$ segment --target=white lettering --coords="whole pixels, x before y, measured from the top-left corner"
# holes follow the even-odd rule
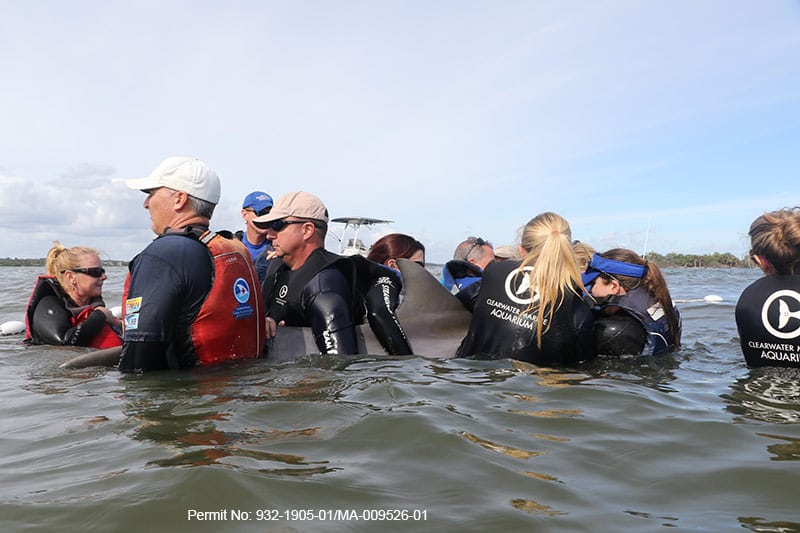
[[[189,509],[187,512],[187,520],[210,521],[226,521],[228,518],[228,510],[226,509],[218,511],[200,511],[193,509]]]

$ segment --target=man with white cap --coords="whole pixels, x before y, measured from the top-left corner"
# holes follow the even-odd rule
[[[356,299],[353,263],[338,255],[324,250],[324,244],[329,218],[327,209],[319,198],[306,192],[300,191],[286,194],[277,200],[268,214],[255,218],[253,222],[256,226],[267,229],[267,237],[272,243],[275,258],[270,263],[262,288],[267,318],[267,336],[275,336],[277,324],[292,326],[311,326],[319,352],[326,354],[354,354],[358,352],[354,320]]]
[[[159,236],[130,262],[123,303],[124,336],[119,368],[124,372],[190,367],[261,355],[264,341],[263,307],[253,264],[245,247],[228,232],[215,233],[209,230],[209,223],[220,197],[220,179],[203,161],[193,157],[171,157],[163,161],[147,178],[127,180],[127,187],[147,193],[143,206],[149,211],[152,231]]]

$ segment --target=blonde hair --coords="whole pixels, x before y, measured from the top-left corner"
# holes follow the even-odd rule
[[[77,246],[69,248],[64,247],[59,241],[54,241],[52,247],[47,254],[46,263],[46,270],[49,275],[54,276],[60,285],[64,288],[68,286],[63,272],[71,269],[80,267],[83,258],[87,255],[94,255],[99,257],[99,253],[95,248]]]
[[[777,274],[783,275],[800,274],[800,207],[794,207],[766,213],[755,219],[752,223],[748,233],[751,238],[751,246],[750,255],[760,255],[769,262]]]
[[[555,311],[562,305],[567,293],[572,293],[580,297],[585,288],[581,280],[581,273],[573,252],[571,241],[571,232],[568,222],[560,215],[550,212],[544,212],[531,219],[522,230],[521,247],[528,252],[521,262],[518,276],[527,267],[532,267],[528,274],[531,296],[538,292],[539,300],[531,302],[526,312],[536,311],[537,319],[537,344],[541,348],[541,335],[549,329]],[[547,327],[543,329],[543,322],[546,317],[548,321]]]
[[[587,265],[596,251],[592,246],[578,241],[574,241],[572,248],[575,255],[580,270],[585,271]]]

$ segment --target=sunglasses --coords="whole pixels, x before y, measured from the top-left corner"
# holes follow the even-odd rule
[[[467,261],[470,255],[474,250],[474,249],[485,245],[488,243],[485,241],[479,237],[480,238],[476,238],[472,245],[468,250],[464,257],[464,261]]]
[[[262,216],[267,214],[271,212],[271,206],[267,207],[260,210],[256,210],[252,208],[247,208],[246,210],[253,212],[256,216]]]
[[[313,222],[309,220],[290,220],[280,219],[272,222],[270,228],[273,232],[277,233],[281,231],[288,226],[292,224],[297,224],[312,223],[316,229],[321,227]]]
[[[77,268],[67,269],[70,271],[77,273],[80,273],[88,275],[94,278],[99,278],[103,276],[106,272],[104,268],[100,267],[91,267],[89,268]],[[67,271],[67,270],[63,270],[62,274]]]

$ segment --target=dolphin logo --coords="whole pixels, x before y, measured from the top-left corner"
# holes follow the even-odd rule
[[[761,313],[762,323],[767,332],[777,338],[784,339],[793,339],[800,336],[800,294],[792,290],[785,289],[777,291],[770,295],[763,304]],[[774,308],[773,304],[776,300],[778,304],[777,323],[777,327],[774,326],[772,322],[775,318],[775,313],[770,314],[770,309]],[[784,331],[792,319],[795,319],[796,326],[788,331]],[[793,301],[797,304],[798,310],[791,312],[789,302]]]
[[[787,303],[783,300],[778,300],[779,306],[779,321],[778,328],[780,329],[784,328],[791,318],[800,319],[800,310],[793,312],[790,311]]]

